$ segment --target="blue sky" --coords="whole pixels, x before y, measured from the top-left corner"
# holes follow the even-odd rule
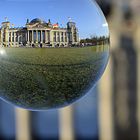
[[[71,17],[72,21],[76,22],[79,32],[80,38],[84,38],[89,37],[92,35],[96,36],[101,35],[107,35],[109,34],[108,29],[105,18],[102,16],[102,12],[101,12],[93,1],[89,0],[1,0],[0,3],[1,6],[0,11],[0,22],[3,22],[5,17],[8,17],[8,20],[12,23],[17,27],[21,26],[25,26],[25,24],[28,17],[31,20],[35,18],[40,18],[46,21],[51,18],[52,23],[56,23],[57,22],[65,27],[67,22],[68,22],[68,17]]]

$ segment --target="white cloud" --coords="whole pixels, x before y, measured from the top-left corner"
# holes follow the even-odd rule
[[[103,25],[102,23],[102,27],[108,27],[108,23],[104,23]]]

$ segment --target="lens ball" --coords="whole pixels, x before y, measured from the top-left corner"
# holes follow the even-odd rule
[[[109,31],[107,22],[103,14],[98,6],[94,1],[88,0],[50,0],[42,1],[38,0],[32,1],[21,0],[23,1],[11,0],[0,2],[1,7],[0,11],[3,18],[1,22],[0,35],[0,98],[16,106],[32,110],[43,110],[62,107],[66,106],[74,102],[83,96],[95,85],[102,75],[106,67],[109,56]]]

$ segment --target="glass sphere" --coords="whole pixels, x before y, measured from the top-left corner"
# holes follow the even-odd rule
[[[50,0],[42,1],[38,0],[32,1],[25,1],[9,0],[0,2],[1,7],[0,11],[1,13],[1,17],[6,18],[1,22],[0,35],[0,98],[16,106],[33,110],[43,110],[67,106],[86,94],[97,82],[102,75],[108,62],[109,54],[109,32],[108,25],[104,16],[97,4],[93,1],[89,0]]]

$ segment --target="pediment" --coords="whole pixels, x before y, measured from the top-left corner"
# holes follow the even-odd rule
[[[47,24],[35,23],[36,24],[28,25],[29,28],[46,28],[47,26]]]

